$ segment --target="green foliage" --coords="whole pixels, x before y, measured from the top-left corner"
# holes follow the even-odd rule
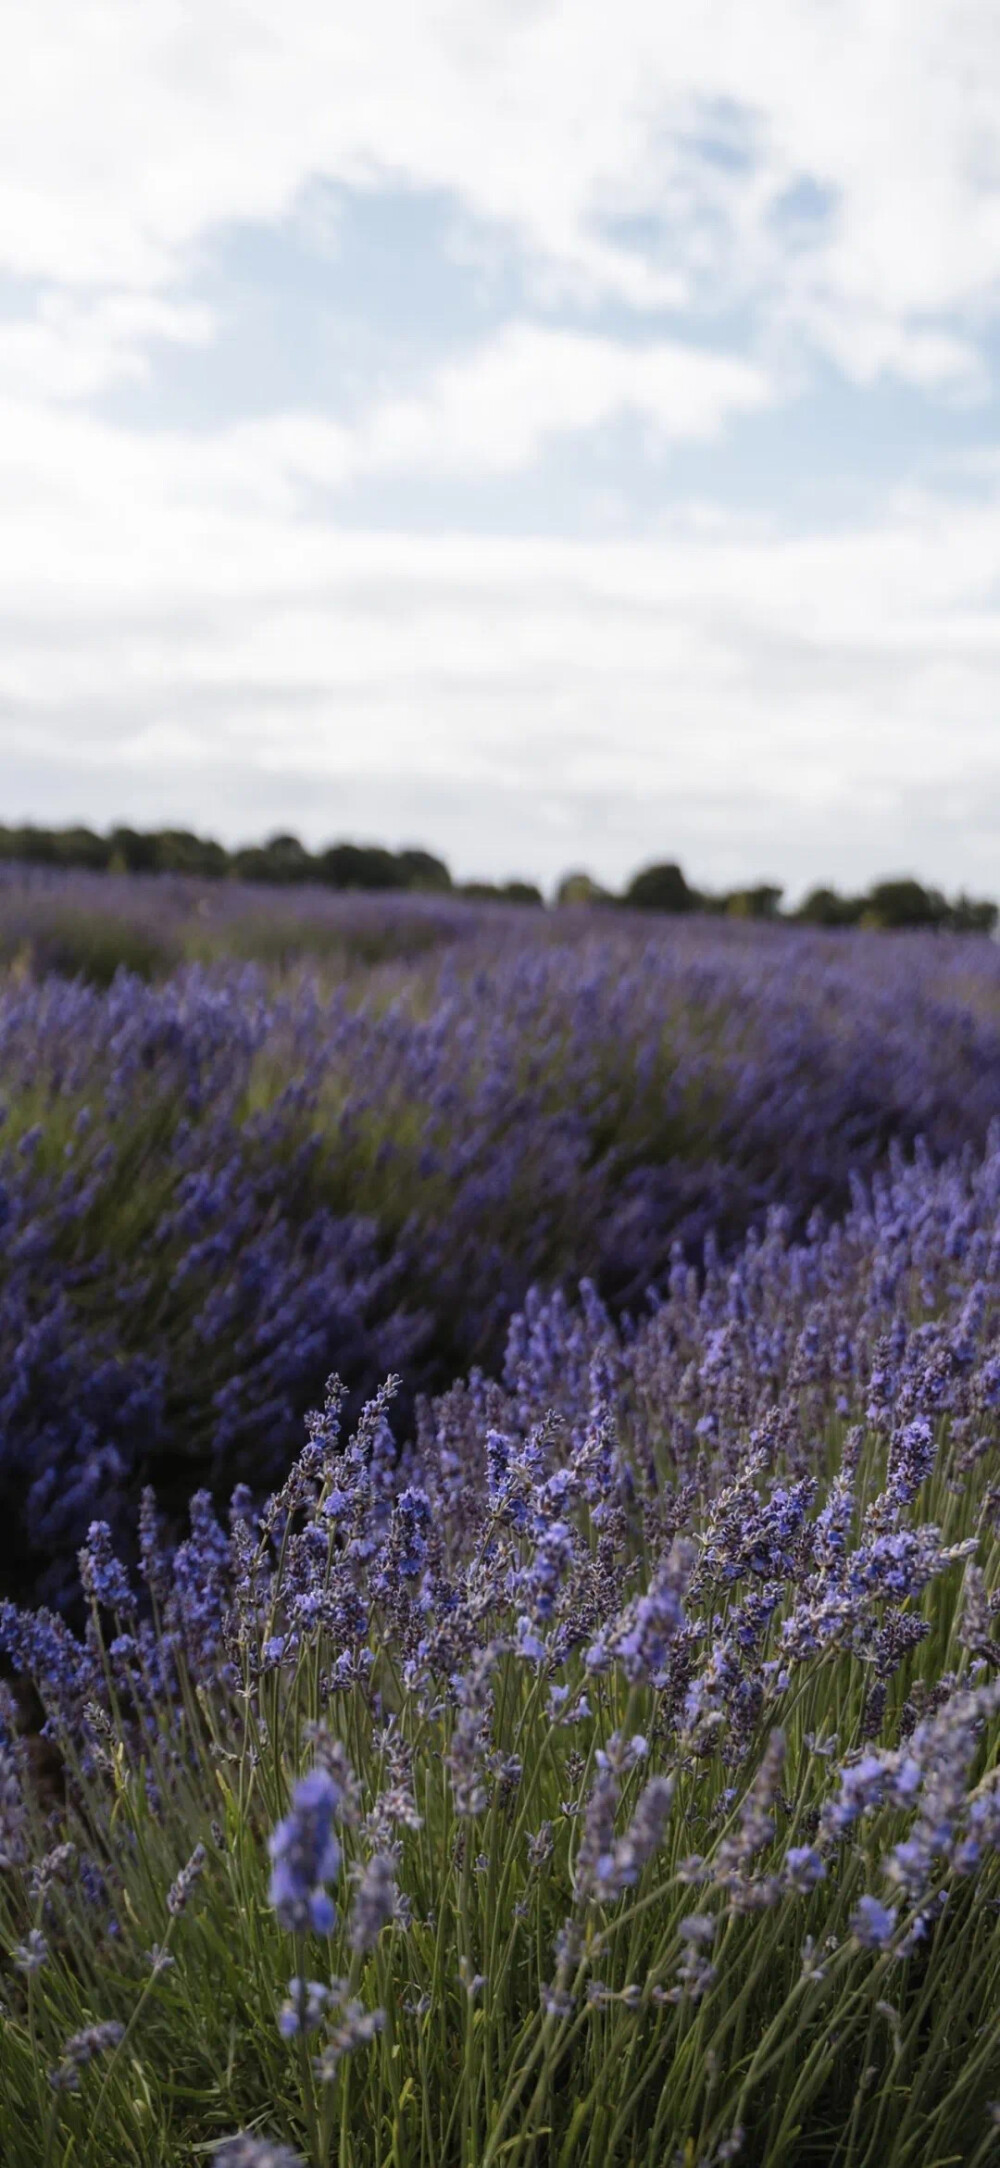
[[[803,922],[823,927],[844,927],[858,924],[864,908],[864,900],[860,898],[843,897],[833,888],[820,886],[812,890],[795,913],[796,918]]]
[[[612,904],[617,900],[586,872],[578,871],[565,875],[558,885],[555,897],[557,907],[575,906],[597,904]]]
[[[333,888],[395,889],[405,886],[403,871],[393,853],[379,846],[360,846],[343,842],[318,853],[317,870],[319,879]]]
[[[181,830],[141,832],[120,824],[103,837],[83,827],[51,831],[32,826],[0,829],[0,860],[54,869],[141,874],[170,874],[187,878],[215,880],[227,875],[250,882],[283,887],[311,881],[339,889],[410,890],[444,894],[451,890],[451,875],[443,861],[419,847],[394,853],[383,848],[342,843],[312,855],[293,834],[277,833],[261,844],[228,851],[215,840]]]
[[[991,935],[997,926],[998,906],[990,901],[973,901],[963,893],[950,904],[941,891],[927,888],[910,876],[877,882],[864,895],[844,896],[829,887],[818,887],[810,892],[794,915],[800,921],[830,928],[857,926],[879,931],[928,930]]]
[[[512,880],[506,883],[498,884],[476,881],[463,884],[457,892],[472,901],[505,903],[538,907],[542,905],[544,900],[540,889],[534,884],[518,880]]]
[[[626,905],[634,908],[680,914],[697,909],[700,900],[697,892],[690,889],[680,867],[675,863],[663,863],[649,866],[635,875],[624,892],[623,900]]]
[[[724,908],[727,916],[743,919],[773,919],[778,918],[783,891],[781,887],[771,884],[762,884],[757,887],[730,892],[724,899]]]
[[[417,848],[407,848],[397,853],[397,860],[405,876],[405,886],[421,892],[447,894],[452,888],[451,875],[446,864],[428,851]]]
[[[309,879],[313,871],[313,863],[310,855],[294,835],[277,834],[262,846],[239,849],[231,854],[229,869],[236,877],[248,881],[292,885]]]
[[[940,891],[926,889],[914,878],[900,878],[876,883],[866,897],[862,921],[886,930],[896,930],[905,927],[922,927],[939,928],[946,924],[949,906]]]

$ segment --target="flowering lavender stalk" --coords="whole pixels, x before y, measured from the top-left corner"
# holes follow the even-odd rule
[[[323,1886],[334,1879],[340,1870],[340,1847],[332,1830],[340,1795],[336,1781],[326,1769],[316,1768],[295,1784],[290,1814],[280,1822],[270,1838],[268,1850],[273,1864],[268,1895],[282,1927],[298,1934],[310,1930],[330,1936],[336,1923],[336,1908]]]
[[[574,1872],[577,1895],[582,1900],[599,1894],[613,1872],[614,1848],[614,1826],[619,1794],[618,1782],[609,1768],[599,1771],[586,1804],[583,1833],[577,1853]]]
[[[77,2091],[79,2087],[79,2072],[96,2057],[117,2048],[124,2036],[125,2026],[119,2021],[107,2021],[92,2025],[79,2031],[65,2042],[60,2063],[49,2072],[50,2085],[57,2091]]]
[[[24,1786],[26,1770],[25,1755],[19,1741],[13,1738],[6,1740],[0,1739],[0,1871],[22,1865],[27,1855],[26,1808]]]
[[[113,1552],[112,1532],[107,1522],[95,1521],[89,1526],[87,1543],[79,1552],[80,1581],[84,1594],[94,1603],[124,1616],[135,1610],[136,1599],[129,1586],[126,1570]]]
[[[241,2133],[225,2140],[212,2153],[212,2168],[306,2168],[301,2156],[282,2144],[248,2133]]]
[[[314,2064],[315,2074],[321,2084],[328,2085],[334,2081],[344,2057],[371,2043],[384,2028],[385,2014],[381,2009],[366,2010],[358,1999],[344,1997],[339,2004],[326,2041]]]
[[[384,1854],[376,1853],[367,1864],[353,1902],[348,1937],[351,1949],[357,1954],[365,1954],[373,1948],[383,1928],[391,1922],[395,1913],[397,1897],[393,1861]]]
[[[650,1780],[641,1794],[632,1820],[624,1836],[614,1843],[609,1860],[606,1853],[598,1859],[594,1882],[595,1893],[605,1900],[615,1898],[637,1882],[663,1841],[674,1792],[673,1779],[656,1777]]]
[[[895,1908],[883,1906],[877,1899],[870,1895],[863,1895],[851,1916],[851,1930],[856,1940],[865,1948],[882,1948],[891,1937],[896,1927],[898,1915]]]
[[[315,2031],[320,2025],[329,1996],[341,1983],[333,1983],[333,1991],[328,1984],[293,1977],[289,1984],[288,1996],[279,2014],[278,2029],[282,2037],[287,2040]]]
[[[167,1909],[172,1918],[178,1916],[186,1909],[195,1885],[204,1870],[207,1855],[205,1846],[199,1842],[195,1847],[190,1857],[173,1882],[167,1896]]]
[[[13,1960],[18,1970],[27,1976],[37,1973],[47,1962],[50,1954],[48,1944],[43,1934],[35,1927],[28,1932],[24,1942],[16,1946],[13,1952]]]
[[[676,2002],[685,1997],[697,2004],[715,1984],[716,1972],[706,1953],[714,1941],[717,1925],[716,1918],[705,1914],[686,1915],[681,1921],[679,1930],[682,1944],[682,1955],[677,1968],[677,1985],[673,1990],[669,1990],[665,1999]]]

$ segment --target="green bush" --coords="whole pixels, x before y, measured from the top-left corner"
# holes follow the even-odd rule
[[[650,865],[635,875],[625,891],[623,900],[626,905],[639,909],[660,911],[671,914],[681,914],[697,909],[700,899],[697,893],[690,889],[681,868],[675,862]]]

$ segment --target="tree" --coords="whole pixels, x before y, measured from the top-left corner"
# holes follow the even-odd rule
[[[396,857],[385,848],[342,843],[329,847],[318,855],[317,866],[318,879],[335,888],[379,890],[399,889],[406,885],[403,872]]]
[[[208,878],[220,878],[227,873],[229,866],[228,854],[223,847],[212,839],[202,839],[190,832],[169,830],[159,832],[154,836],[155,850],[155,870],[193,877]]]
[[[588,874],[583,871],[566,874],[559,883],[555,898],[556,906],[561,907],[612,903],[615,899]]]
[[[700,900],[696,892],[690,889],[680,867],[675,862],[654,864],[636,873],[625,892],[624,903],[635,908],[675,914],[685,913],[696,909]]]
[[[731,892],[725,899],[726,914],[731,917],[750,919],[772,919],[778,916],[783,890],[780,886],[762,884],[752,888]]]
[[[798,919],[810,924],[830,928],[851,926],[858,923],[865,907],[863,897],[845,897],[830,887],[817,887],[807,896],[794,915]]]
[[[434,893],[448,893],[452,887],[452,878],[447,865],[428,851],[418,848],[406,848],[398,853],[397,862],[405,876],[405,885],[410,889]]]
[[[306,881],[315,873],[314,861],[295,835],[279,833],[270,837],[263,846],[244,847],[231,855],[231,871],[241,879],[285,885]]]
[[[943,926],[948,916],[948,907],[943,895],[938,890],[927,890],[913,877],[900,877],[876,883],[869,891],[860,923],[886,930],[923,927],[934,928]]]

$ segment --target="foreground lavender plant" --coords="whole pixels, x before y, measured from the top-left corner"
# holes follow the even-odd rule
[[[398,1451],[388,1427],[389,1388],[351,1425],[334,1388],[281,1489],[262,1507],[238,1490],[227,1526],[196,1498],[190,1535],[172,1551],[144,1510],[141,1592],[101,1529],[83,1561],[92,1601],[82,1636],[45,1612],[0,1610],[0,1639],[11,1669],[34,1680],[57,1784],[19,1733],[28,1699],[0,1699],[3,1859],[0,1881],[0,2140],[12,2168],[151,2158],[175,2168],[195,2150],[259,2166],[292,2155],[313,2168],[644,2168],[737,2160],[756,2168],[907,2168],[992,2157],[1000,2016],[1000,1678],[993,1648],[1000,1605],[1000,1148],[974,1163],[906,1166],[857,1197],[846,1220],[793,1242],[782,1220],[724,1264],[709,1247],[700,1278],[678,1257],[664,1300],[619,1331],[594,1294],[534,1300],[513,1326],[503,1380],[474,1375],[419,1411],[414,1438]]]

